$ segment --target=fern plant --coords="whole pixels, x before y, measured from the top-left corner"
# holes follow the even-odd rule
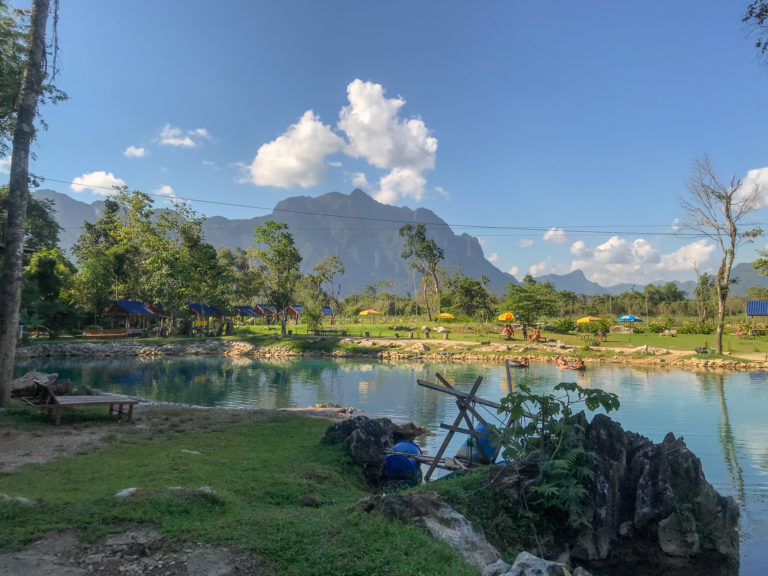
[[[521,384],[501,401],[502,407],[498,412],[507,412],[514,424],[506,429],[496,429],[497,440],[502,446],[501,456],[508,462],[516,461],[536,451],[543,455],[537,459],[538,474],[528,486],[524,504],[530,509],[548,516],[553,521],[566,521],[572,528],[587,523],[585,500],[588,495],[585,484],[592,479],[595,454],[586,450],[579,438],[584,435],[577,419],[572,418],[574,407],[583,405],[593,411],[601,407],[607,412],[619,409],[620,403],[617,395],[598,389],[584,388],[574,383],[560,383],[554,387],[553,394],[535,394],[525,385]]]

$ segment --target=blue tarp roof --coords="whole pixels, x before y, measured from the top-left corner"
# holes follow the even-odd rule
[[[333,310],[329,307],[324,307],[322,310],[322,314],[327,316],[331,315],[330,316],[334,315],[334,314]]]
[[[203,303],[187,302],[187,307],[192,311],[199,316],[217,316],[216,312],[207,305]]]
[[[262,316],[262,313],[250,306],[234,306],[235,310],[241,315],[247,317],[257,317]]]
[[[747,301],[746,316],[768,316],[768,301]]]
[[[216,305],[211,304],[210,307],[216,314],[216,315],[224,317],[225,316],[231,316],[231,314],[225,311],[220,307]]]
[[[153,315],[154,313],[141,302],[133,300],[115,300],[104,310],[103,314],[108,314],[113,313],[116,311],[121,311],[126,314],[133,315],[133,314],[142,315]]]
[[[294,305],[289,307],[289,309],[291,309],[298,315],[300,315],[303,309],[303,306],[301,305]]]
[[[256,305],[255,308],[265,315],[270,315],[277,314],[277,310],[274,306],[266,305],[261,304],[263,305]]]

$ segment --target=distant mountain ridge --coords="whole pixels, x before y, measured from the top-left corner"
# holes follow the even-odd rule
[[[403,241],[398,232],[403,223],[427,223],[428,233],[446,253],[442,264],[450,274],[460,271],[467,276],[489,278],[489,288],[501,294],[508,282],[518,283],[512,275],[502,272],[485,258],[478,240],[467,234],[456,235],[445,222],[430,210],[422,208],[414,209],[381,204],[357,188],[349,195],[333,192],[317,197],[298,196],[285,199],[276,205],[272,214],[248,219],[230,219],[219,216],[206,217],[203,227],[204,239],[218,248],[247,248],[253,246],[253,229],[270,219],[286,223],[303,258],[302,272],[307,272],[328,255],[337,254],[345,266],[345,275],[340,279],[342,295],[358,292],[381,281],[393,282],[390,290],[400,294],[416,292],[419,279],[401,255]],[[87,204],[51,190],[37,190],[35,196],[54,200],[57,220],[62,229],[60,246],[68,251],[78,238],[84,220],[95,221],[103,210],[103,201]]]
[[[287,223],[303,258],[302,271],[307,272],[326,256],[336,253],[345,265],[346,273],[341,279],[342,295],[358,292],[381,281],[392,281],[391,290],[399,294],[414,293],[418,280],[410,267],[400,256],[403,243],[397,232],[404,223],[427,223],[428,233],[446,253],[443,263],[449,274],[458,271],[475,278],[486,277],[492,290],[502,295],[507,282],[518,283],[514,276],[501,271],[485,258],[478,240],[467,234],[456,235],[445,222],[429,209],[412,209],[381,204],[357,188],[349,194],[331,192],[318,197],[296,196],[280,201],[269,215],[247,219],[230,219],[219,216],[206,217],[203,228],[205,239],[217,248],[246,248],[252,246],[254,228],[270,219]],[[103,213],[104,201],[98,201],[88,204],[52,190],[42,189],[32,193],[37,197],[53,199],[57,211],[56,218],[62,229],[60,246],[68,251],[80,235],[83,221],[95,221]],[[634,289],[641,291],[645,285],[624,283],[605,287],[586,278],[580,269],[561,275],[553,274],[536,277],[537,282],[552,282],[557,290],[569,290],[578,294],[617,294]],[[747,263],[734,265],[732,276],[740,280],[731,290],[734,295],[745,296],[748,286],[768,286],[768,277],[762,276]],[[674,282],[691,296],[696,284],[692,281]]]

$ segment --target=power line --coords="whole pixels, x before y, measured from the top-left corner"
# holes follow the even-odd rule
[[[412,220],[382,218],[328,213],[279,208],[272,208],[255,205],[220,201],[153,193],[144,193],[149,196],[193,203],[199,203],[220,206],[296,214],[303,215],[363,221],[399,224],[422,224],[428,227],[446,227],[457,229],[515,231],[519,232],[544,233],[552,231],[563,234],[586,235],[601,235],[621,233],[627,235],[666,236],[684,238],[707,237],[710,235],[700,232],[633,230],[628,227],[665,227],[669,229],[669,225],[656,224],[636,225],[604,225],[588,226],[584,225],[556,226],[527,226],[456,224],[441,222],[420,222]],[[75,182],[38,176],[39,180],[71,185]],[[520,237],[524,234],[475,234],[484,237]],[[114,192],[115,188],[95,185],[88,185],[87,188],[108,190]],[[329,227],[305,229],[330,229]]]

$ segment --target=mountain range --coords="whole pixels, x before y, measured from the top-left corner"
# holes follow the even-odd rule
[[[419,279],[411,267],[400,257],[403,241],[398,232],[401,226],[408,223],[427,223],[427,232],[446,253],[442,263],[450,276],[456,271],[475,278],[486,276],[489,288],[498,294],[502,294],[507,283],[519,283],[515,277],[498,269],[484,257],[482,248],[477,238],[467,234],[455,235],[447,223],[430,210],[422,208],[413,209],[382,204],[356,188],[349,195],[333,192],[316,197],[296,196],[280,201],[269,215],[247,219],[230,219],[220,216],[207,217],[202,227],[206,241],[218,248],[247,248],[253,246],[253,229],[270,219],[286,223],[303,258],[302,272],[307,272],[328,255],[336,253],[345,266],[345,273],[341,280],[341,296],[362,290],[383,280],[393,284],[385,289],[399,294],[414,293]],[[35,197],[51,199],[55,204],[57,222],[61,226],[60,247],[67,252],[80,236],[83,221],[96,221],[103,211],[104,201],[97,201],[89,204],[49,189],[41,189],[32,193]],[[603,286],[588,280],[579,269],[563,275],[544,275],[535,279],[540,282],[552,282],[558,290],[569,290],[579,294],[617,294],[634,289],[642,290],[642,285],[622,284]],[[731,294],[744,296],[749,285],[768,286],[768,277],[761,276],[746,262],[734,266],[732,276],[739,279]],[[696,282],[674,282],[683,290],[692,295]]]

